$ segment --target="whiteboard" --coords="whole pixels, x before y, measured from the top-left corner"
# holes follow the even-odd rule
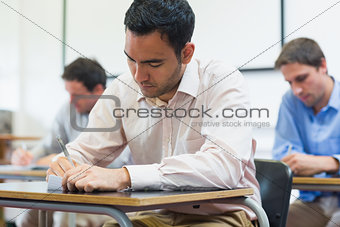
[[[238,67],[249,68],[262,68],[273,67],[275,60],[279,54],[281,47],[280,41],[281,37],[281,33],[280,0],[208,0],[210,1],[191,0],[190,3],[196,15],[196,26],[193,38],[194,43],[196,43],[196,55],[211,58],[215,58],[223,60]]]
[[[192,41],[196,44],[195,57],[206,59],[218,59],[237,67],[248,68],[263,68],[272,67],[281,49],[280,40],[281,35],[280,6],[280,0],[199,0],[188,0],[196,16],[196,24]],[[110,74],[118,74],[128,70],[126,62],[126,57],[123,52],[125,36],[123,22],[125,13],[132,1],[130,0],[117,0],[113,1],[109,0],[96,1],[86,0],[73,0],[67,2],[66,22],[66,43],[72,47],[66,49],[66,63],[73,61],[77,56],[81,55],[92,58],[96,58]]]

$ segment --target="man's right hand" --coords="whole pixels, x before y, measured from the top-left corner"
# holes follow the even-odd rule
[[[47,175],[46,180],[48,180],[48,176],[50,175],[54,175],[62,177],[64,176],[65,172],[73,168],[74,168],[66,157],[59,157],[57,160],[51,163],[48,170],[47,171]],[[73,160],[72,160],[75,166],[78,166],[78,164]]]
[[[336,159],[330,156],[322,156],[310,155],[298,153],[296,153],[285,156],[281,161],[285,162],[291,169],[295,175],[306,176],[311,176],[320,173],[324,172],[333,173],[339,171],[339,161]]]
[[[13,153],[11,159],[11,164],[21,166],[23,166],[31,164],[33,160],[33,156],[31,152],[28,151],[21,148],[17,148]]]

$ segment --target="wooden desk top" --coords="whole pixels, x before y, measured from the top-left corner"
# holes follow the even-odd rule
[[[13,176],[25,176],[42,177],[46,177],[46,170],[22,170],[6,171],[1,171],[0,169],[0,175],[6,176],[4,175]]]
[[[46,170],[34,170],[26,169],[28,170],[14,169],[16,168],[10,169],[6,167],[2,169],[0,164],[0,179],[2,180],[6,180],[10,179],[28,181],[44,181],[46,176]]]
[[[340,178],[324,178],[304,177],[293,177],[293,181],[292,188],[295,189],[310,191],[325,191],[336,192],[340,192]]]
[[[3,140],[7,140],[5,141],[10,140],[38,140],[42,139],[40,137],[24,136],[15,136],[11,134],[0,134],[0,141]]]
[[[37,200],[52,201],[57,201],[77,203],[99,204],[129,206],[148,206],[173,203],[182,203],[196,201],[211,200],[236,197],[251,195],[253,194],[253,189],[249,188],[226,190],[210,191],[206,192],[198,191],[192,192],[194,191],[161,191],[139,192],[105,192],[85,193],[55,192],[47,192],[47,182],[20,182],[16,183],[0,183],[0,197],[4,198]]]
[[[339,185],[340,187],[340,178],[323,178],[305,177],[294,177],[293,180],[293,184],[311,184],[328,185]]]

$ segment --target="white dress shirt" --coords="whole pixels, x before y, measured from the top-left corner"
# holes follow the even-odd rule
[[[34,147],[31,151],[33,155],[35,162],[41,158],[51,154],[61,153],[61,150],[56,138],[57,135],[62,139],[65,144],[70,142],[76,139],[81,133],[81,129],[85,129],[88,123],[89,113],[80,113],[76,110],[72,111],[74,115],[71,120],[71,104],[68,102],[62,105],[56,116],[51,129],[47,136],[43,140],[41,143]],[[107,166],[109,168],[119,168],[127,164],[131,163],[130,156],[129,148],[127,146],[120,156]],[[78,128],[74,127],[71,122],[73,119],[74,123]]]
[[[156,190],[199,189],[223,189],[245,187],[252,187],[256,193],[251,197],[260,205],[259,185],[255,177],[255,168],[251,146],[251,128],[238,123],[231,126],[225,124],[239,121],[243,122],[246,118],[230,117],[232,108],[249,109],[249,100],[246,83],[242,75],[234,68],[217,61],[204,62],[193,59],[186,69],[177,91],[171,100],[167,103],[157,98],[145,98],[130,73],[125,74],[114,80],[104,93],[105,97],[115,96],[119,98],[120,104],[109,98],[100,98],[90,114],[88,127],[99,132],[84,132],[73,142],[67,145],[71,155],[76,161],[94,164],[100,166],[105,166],[119,155],[128,143],[134,165],[125,165],[130,175],[132,189],[137,190]],[[195,208],[191,206],[177,208],[172,210],[184,213],[207,214],[218,214],[235,210],[245,210],[251,219],[255,219],[255,214],[249,209],[237,204],[215,204],[211,203]],[[176,110],[176,117],[170,117],[171,110]],[[115,126],[117,130],[100,130],[110,128]],[[222,117],[224,108],[228,110]],[[206,114],[201,113],[206,110]]]

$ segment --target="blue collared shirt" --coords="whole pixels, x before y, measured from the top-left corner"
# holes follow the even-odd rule
[[[331,156],[340,161],[340,83],[332,78],[334,82],[334,87],[329,101],[327,106],[323,107],[319,113],[315,115],[312,108],[306,106],[290,90],[283,96],[280,108],[278,120],[276,127],[275,141],[273,149],[273,158],[279,160],[287,155],[289,146],[293,146],[291,152],[324,156]],[[300,198],[305,201],[312,201],[318,196],[325,196],[331,194],[326,192],[306,191],[300,191]],[[332,175],[325,173],[317,174],[317,177],[329,177]]]

